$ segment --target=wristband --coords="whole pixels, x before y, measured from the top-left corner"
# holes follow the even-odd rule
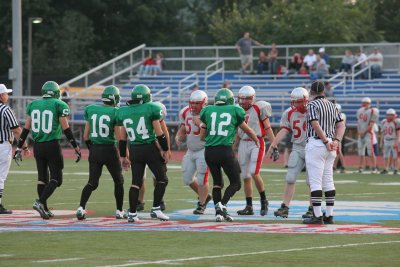
[[[91,149],[89,148],[93,145],[92,144],[91,140],[86,140],[85,143],[88,149]]]
[[[22,132],[18,141],[17,147],[19,148],[23,148],[22,147],[29,133],[29,130],[25,128],[23,128]]]
[[[333,140],[338,142],[339,144],[341,141],[341,140],[337,138],[333,138]]]
[[[119,143],[119,148],[120,156],[122,157],[126,157],[126,151],[127,141],[125,140],[120,140]]]
[[[327,140],[322,142],[324,143],[323,144],[325,145],[330,142]]]
[[[70,128],[68,128],[64,130],[64,133],[67,138],[67,139],[71,144],[74,147],[72,148],[76,148],[77,146],[77,144]]]
[[[160,135],[162,136],[157,136],[157,138],[158,142],[161,147],[163,151],[168,151],[169,149],[168,143],[166,138],[165,134]]]
[[[27,147],[23,147],[22,150],[26,151],[30,150],[29,149],[28,145]]]

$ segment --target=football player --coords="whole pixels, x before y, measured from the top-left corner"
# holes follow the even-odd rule
[[[344,138],[341,143],[338,147],[337,154],[337,156],[334,163],[334,171],[335,169],[339,170],[340,168],[340,173],[345,173],[344,160],[343,152],[344,148]],[[336,107],[341,115],[344,124],[346,125],[346,114],[341,112],[341,105],[336,103]]]
[[[232,146],[235,136],[237,127],[239,127],[255,142],[257,147],[259,147],[259,139],[252,129],[245,123],[245,111],[239,106],[234,105],[234,95],[229,89],[223,88],[217,91],[214,100],[214,104],[203,108],[200,113],[201,127],[200,132],[200,136],[205,139],[205,159],[213,178],[213,189],[212,196],[214,201],[216,213],[216,221],[220,222],[224,219],[227,221],[233,221],[232,217],[227,213],[226,205],[231,197],[241,188],[240,173],[240,167],[233,151]],[[230,182],[224,193],[223,197],[220,195],[224,184],[221,169],[222,167]]]
[[[177,133],[175,140],[178,145],[186,138],[186,142],[188,150],[183,158],[182,163],[183,180],[186,186],[187,184],[198,196],[197,208],[192,212],[195,214],[203,214],[209,201],[213,198],[208,192],[208,177],[209,173],[204,156],[204,141],[200,139],[200,122],[199,115],[201,111],[208,103],[208,98],[206,92],[197,89],[196,91],[192,92],[190,96],[189,105],[182,109],[179,115],[181,126]]]
[[[81,194],[80,205],[76,212],[76,216],[78,220],[83,220],[86,216],[86,204],[90,197],[93,191],[97,189],[102,172],[103,166],[106,166],[111,175],[114,182],[114,194],[116,202],[116,219],[120,219],[127,218],[126,213],[122,210],[123,205],[124,189],[123,185],[124,181],[118,153],[116,146],[115,130],[119,131],[116,125],[116,114],[120,101],[120,92],[117,87],[111,85],[104,88],[101,98],[103,105],[96,104],[90,105],[85,108],[84,115],[86,122],[84,132],[84,139],[89,151],[89,178],[88,182],[83,189]]]
[[[129,199],[130,209],[128,215],[128,222],[138,222],[137,208],[139,191],[143,183],[143,178],[146,166],[146,164],[154,175],[157,182],[155,186],[153,206],[150,214],[152,218],[157,218],[161,220],[170,220],[161,210],[160,204],[165,192],[168,181],[166,174],[165,165],[169,158],[169,148],[168,141],[162,130],[160,123],[163,113],[162,108],[151,101],[151,91],[146,85],[140,84],[135,86],[131,93],[131,99],[128,106],[120,108],[117,112],[117,125],[122,126],[119,144],[119,149],[122,160],[123,167],[128,167],[131,163],[132,177],[132,183],[129,194]],[[130,144],[128,160],[126,150],[128,136]]]
[[[396,111],[391,108],[386,111],[386,118],[381,122],[382,132],[380,140],[380,148],[383,149],[383,153],[385,164],[384,170],[381,171],[381,174],[387,174],[390,166],[394,166],[394,175],[396,175],[398,171],[398,165],[397,161],[398,147],[400,127],[400,119],[396,118]]]
[[[33,207],[40,215],[44,219],[48,219],[55,216],[47,207],[47,199],[52,195],[56,188],[61,186],[63,181],[62,171],[64,166],[62,151],[59,142],[62,130],[74,149],[77,157],[76,162],[80,161],[81,155],[80,149],[75,139],[69,126],[68,119],[70,112],[68,105],[64,102],[60,100],[60,89],[58,84],[53,81],[47,81],[42,87],[41,91],[42,95],[42,99],[38,99],[31,102],[27,107],[26,112],[28,116],[17,146],[18,148],[14,155],[14,159],[21,158],[21,148],[31,129],[32,131],[32,137],[35,142],[34,147],[34,155],[36,162],[38,174],[38,179],[37,190],[39,198],[34,202]]]
[[[259,193],[261,205],[260,215],[265,216],[268,211],[268,201],[266,198],[265,188],[263,180],[260,174],[260,170],[265,152],[265,146],[264,137],[267,136],[268,140],[272,143],[275,137],[270,124],[269,118],[272,114],[271,106],[268,102],[262,101],[255,101],[256,94],[253,87],[246,85],[239,90],[238,97],[239,105],[246,111],[245,120],[246,124],[257,134],[260,144],[259,148],[244,131],[239,128],[237,132],[235,145],[238,145],[238,158],[241,171],[241,176],[244,181],[244,189],[246,200],[246,206],[244,209],[237,211],[238,215],[254,215],[252,200],[252,179],[253,179]],[[274,162],[278,159],[279,155],[278,150],[275,150]]]
[[[288,133],[292,133],[292,140],[293,146],[288,161],[288,169],[286,177],[286,183],[283,198],[283,202],[280,208],[274,212],[275,217],[280,217],[287,218],[289,213],[289,207],[295,191],[295,185],[297,177],[305,166],[305,148],[307,136],[306,107],[309,99],[309,95],[307,90],[301,87],[296,87],[291,93],[291,107],[285,110],[285,111],[282,115],[280,125],[281,129],[276,136],[274,141],[270,145],[267,155],[271,154],[273,149],[277,147],[279,143],[283,140]],[[312,206],[311,208],[311,215],[312,213]]]

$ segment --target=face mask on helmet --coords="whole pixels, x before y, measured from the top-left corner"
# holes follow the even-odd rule
[[[370,106],[370,103],[366,102],[362,102],[361,105],[362,107],[367,108]]]
[[[205,101],[190,101],[189,103],[190,111],[192,114],[193,115],[199,115],[201,111],[206,104]]]
[[[292,108],[296,108],[299,112],[304,113],[306,112],[307,108],[306,109],[308,101],[305,97],[302,99],[292,100],[291,103]]]
[[[241,107],[246,110],[248,110],[251,106],[252,108],[252,106],[254,102],[254,97],[252,96],[244,96],[240,97],[239,95],[238,100],[238,102]]]
[[[395,117],[395,115],[389,114],[387,115],[386,116],[386,120],[389,122],[393,121]]]

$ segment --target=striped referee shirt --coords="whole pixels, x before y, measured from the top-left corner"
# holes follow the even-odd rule
[[[0,102],[0,142],[4,142],[12,140],[13,136],[11,129],[15,129],[15,128],[19,127],[19,125],[14,113],[10,107]]]
[[[336,123],[343,121],[341,115],[338,111],[335,104],[334,104],[328,100],[323,96],[318,96],[307,105],[307,122],[308,120],[307,129],[307,137],[309,138],[314,137],[312,138],[320,139],[316,133],[311,124],[312,121],[317,120],[319,123],[327,138],[335,138],[335,129]]]

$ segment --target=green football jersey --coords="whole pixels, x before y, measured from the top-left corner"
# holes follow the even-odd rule
[[[207,125],[205,141],[206,141],[205,146],[233,145],[234,139],[236,133],[236,129],[245,119],[246,112],[240,106],[230,105],[211,105],[213,106],[208,106],[202,109],[200,116],[201,121]]]
[[[66,117],[70,114],[70,110],[67,104],[59,99],[51,98],[43,98],[36,100],[32,101],[27,107],[26,111],[27,115],[31,117],[31,122],[32,138],[37,142],[45,142],[55,140],[60,140],[62,131],[59,121],[59,117]]]
[[[119,108],[117,112],[117,125],[124,126],[125,129],[129,138],[130,144],[149,144],[155,141],[156,135],[152,123],[155,120],[159,120],[162,118],[163,112],[161,107],[155,103],[150,102],[143,104],[134,104],[124,107]]]
[[[89,127],[90,131],[89,134],[89,138],[93,144],[116,144],[116,139],[114,133],[114,128],[116,125],[116,113],[118,108],[112,106],[102,105],[90,105],[85,108],[84,114],[85,120],[89,123]]]

